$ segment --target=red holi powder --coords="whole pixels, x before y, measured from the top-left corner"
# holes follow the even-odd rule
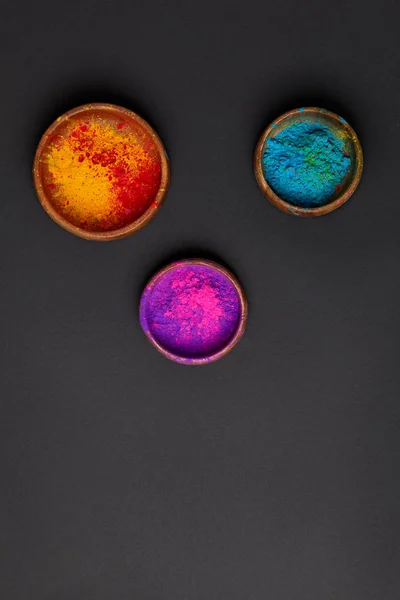
[[[153,198],[153,193],[154,181],[158,181],[159,166],[155,163],[145,171],[141,171],[134,178],[130,175],[129,170],[122,167],[115,166],[110,170],[115,178],[113,188],[116,192],[116,197],[118,201],[124,208],[131,211],[140,212]]]
[[[48,150],[52,172],[47,174],[53,181],[47,185],[52,190],[57,190],[55,197],[59,208],[65,211],[64,216],[73,223],[86,229],[102,231],[118,229],[134,221],[154,204],[161,181],[161,159],[157,148],[151,136],[139,125],[133,122],[111,122],[97,117],[85,122],[77,121],[62,135],[53,136]]]

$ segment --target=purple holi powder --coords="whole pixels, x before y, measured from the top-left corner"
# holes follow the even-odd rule
[[[241,307],[238,291],[227,276],[211,266],[187,263],[168,270],[146,288],[142,297],[140,319],[144,331],[151,335],[163,348],[176,355],[186,359],[208,357],[223,349],[236,333],[240,321]]]

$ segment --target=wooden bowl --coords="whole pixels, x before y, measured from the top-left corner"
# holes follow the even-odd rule
[[[258,141],[255,152],[254,161],[255,174],[259,187],[267,199],[279,209],[289,214],[308,217],[320,216],[329,213],[343,205],[354,193],[359,183],[363,168],[363,154],[359,140],[354,130],[345,120],[334,113],[320,108],[303,108],[292,110],[280,116],[265,129]],[[326,125],[334,132],[339,132],[344,139],[346,153],[351,159],[350,168],[339,189],[323,205],[307,208],[290,203],[277,195],[266,180],[262,166],[262,159],[267,141],[275,136],[291,123],[305,120],[314,121]]]
[[[226,269],[213,261],[198,259],[176,261],[168,265],[156,273],[151,279],[143,291],[140,303],[139,320],[144,333],[152,345],[167,358],[178,363],[188,365],[203,365],[218,360],[231,351],[241,338],[246,328],[248,310],[246,297],[242,288],[237,279]],[[196,336],[191,337],[180,333],[178,329],[174,329],[176,320],[173,326],[173,333],[166,332],[165,321],[165,312],[160,313],[158,307],[160,300],[163,311],[172,279],[172,289],[175,285],[173,277],[178,274],[179,270],[181,274],[187,272],[191,277],[201,278],[205,272],[205,277],[211,277],[217,290],[219,284],[229,290],[230,300],[226,305],[230,311],[230,321],[224,321],[217,333],[213,334],[209,337],[205,336],[199,345]],[[186,311],[183,321],[190,318]],[[182,317],[178,317],[178,322],[183,323]],[[197,303],[194,311],[199,311]],[[188,310],[185,303],[184,310]]]
[[[149,124],[135,113],[127,109],[110,104],[96,103],[77,107],[67,112],[57,119],[47,130],[42,137],[36,151],[33,168],[33,175],[36,192],[43,207],[53,220],[66,230],[82,238],[98,241],[109,241],[123,238],[137,231],[146,225],[158,211],[165,197],[169,183],[169,164],[165,149],[159,137]],[[93,123],[103,123],[111,127],[121,128],[138,136],[139,144],[143,141],[150,150],[157,161],[158,177],[151,203],[139,214],[135,214],[131,221],[114,224],[108,229],[107,225],[100,230],[83,222],[77,222],[70,218],[62,206],[54,189],[56,185],[49,183],[48,156],[55,144],[59,143],[66,139],[70,132],[72,126],[82,122]],[[68,202],[68,198],[64,198],[64,204]]]

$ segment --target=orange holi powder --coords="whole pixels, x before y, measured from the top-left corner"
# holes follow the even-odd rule
[[[111,231],[130,224],[144,214],[155,200],[161,181],[161,162],[158,150],[151,136],[141,125],[131,121],[122,121],[110,116],[104,117],[94,113],[89,113],[83,118],[71,118],[50,138],[42,159],[44,182],[55,208],[71,223],[90,231]]]

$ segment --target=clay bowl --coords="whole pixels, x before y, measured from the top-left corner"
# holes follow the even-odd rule
[[[146,286],[141,297],[139,315],[140,324],[147,338],[156,349],[168,359],[186,365],[203,365],[218,360],[231,351],[243,335],[247,320],[247,302],[243,290],[238,281],[227,269],[212,261],[198,259],[175,261],[154,274]],[[218,306],[219,315],[216,321],[211,310],[204,310],[205,303],[199,308],[202,302],[201,295],[196,297],[191,305],[185,304],[187,298],[177,307],[167,301],[170,291],[178,286],[183,277],[195,286],[202,280],[211,285],[208,289],[217,290],[218,298],[223,298]],[[207,329],[208,333],[204,334],[203,322],[213,325]],[[187,324],[193,322],[196,318],[196,328],[189,328]],[[174,320],[171,327],[171,313]]]
[[[302,108],[292,110],[282,115],[272,122],[263,132],[257,144],[254,159],[254,167],[256,179],[261,190],[267,199],[278,208],[286,213],[298,216],[311,217],[325,215],[335,210],[348,201],[358,186],[363,171],[363,154],[359,140],[354,130],[345,120],[334,113],[320,108]],[[286,201],[276,194],[265,178],[262,166],[262,159],[267,143],[287,126],[293,122],[305,120],[320,123],[330,128],[333,133],[338,134],[344,141],[344,152],[350,159],[350,168],[344,179],[333,195],[322,205],[314,207],[302,207]]]
[[[146,225],[158,211],[165,197],[169,183],[169,162],[163,145],[157,134],[147,122],[130,110],[110,104],[95,103],[81,106],[67,112],[60,117],[49,127],[40,140],[34,159],[33,175],[36,191],[43,208],[55,222],[66,230],[82,238],[98,241],[109,241],[123,238],[134,233]],[[113,127],[120,135],[133,134],[137,143],[151,151],[151,159],[157,166],[157,173],[153,180],[153,186],[143,206],[139,206],[134,213],[128,210],[120,221],[98,225],[94,222],[81,221],[68,212],[69,199],[65,192],[63,197],[52,180],[48,158],[56,143],[60,147],[70,135],[72,127],[78,127],[80,123],[97,124],[108,128]],[[84,152],[81,157],[73,157],[80,160],[86,160]],[[94,160],[94,153],[87,160]]]

